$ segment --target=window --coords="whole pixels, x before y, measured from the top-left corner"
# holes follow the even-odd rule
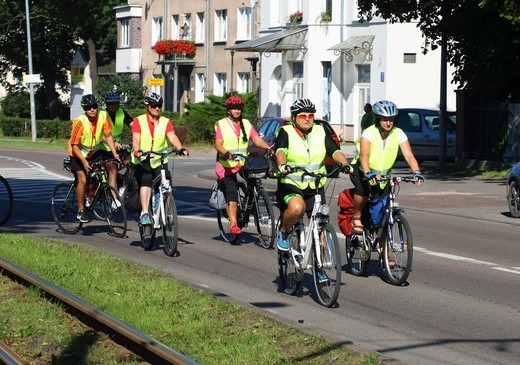
[[[251,80],[250,73],[248,72],[240,72],[238,73],[237,86],[237,90],[239,93],[243,93],[250,92],[251,90]]]
[[[252,38],[251,23],[251,7],[243,7],[237,9],[237,39],[243,40]]]
[[[205,87],[205,81],[204,74],[202,73],[198,73],[196,74],[195,83],[195,102],[203,102],[205,98],[204,99]]]
[[[219,42],[226,41],[227,39],[227,10],[223,9],[224,10],[216,10],[215,13],[215,29],[214,27],[215,33],[214,31],[215,37],[214,41]]]
[[[205,41],[205,21],[204,12],[199,12],[201,13],[197,13],[196,20],[196,27],[195,40],[193,40],[197,43],[204,43]]]
[[[121,33],[120,46],[121,48],[125,47],[129,47],[130,43],[129,36],[129,20],[122,20],[121,23]]]
[[[416,63],[416,53],[404,53],[403,58],[403,62],[406,63]]]
[[[303,82],[301,82],[301,78],[303,78],[304,71],[304,67],[303,62],[299,61],[297,62],[293,62],[292,66],[293,70],[292,74],[293,78],[293,94],[294,100],[298,99],[303,97]]]
[[[358,73],[358,83],[370,83],[371,72],[370,71],[370,65],[357,65]]]
[[[303,62],[299,61],[297,62],[293,62],[293,78],[302,78],[303,76]]]
[[[180,30],[179,25],[179,15],[172,15],[172,27],[171,29],[172,39],[179,39]]]
[[[184,14],[184,20],[181,26],[180,27],[180,38],[186,40],[192,40],[192,28],[191,13],[188,13]]]
[[[226,93],[227,89],[226,82],[227,84],[227,78],[226,73],[215,73],[215,79],[214,94],[218,96],[222,96]]]
[[[152,35],[151,44],[153,45],[159,40],[163,39],[163,21],[162,17],[156,17],[158,18],[153,18],[152,29]]]

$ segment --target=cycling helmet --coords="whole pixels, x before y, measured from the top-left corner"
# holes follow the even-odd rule
[[[239,96],[231,96],[226,100],[225,105],[227,109],[235,108],[239,108],[242,109],[244,105],[244,103],[243,99]]]
[[[82,96],[81,101],[81,107],[84,108],[87,106],[95,105],[98,104],[98,100],[94,95],[90,94],[85,94],[87,95]]]
[[[119,103],[120,101],[120,96],[117,92],[113,91],[112,92],[108,92],[105,97],[105,103]]]
[[[291,115],[292,114],[297,114],[303,111],[312,112],[310,113],[315,113],[316,111],[315,105],[309,99],[303,98],[299,98],[301,99],[296,99],[292,104],[290,108]]]
[[[398,109],[394,103],[390,101],[386,100],[376,102],[372,107],[372,110],[376,118],[394,118],[398,116]]]
[[[156,93],[152,92],[151,92],[144,97],[144,103],[145,105],[154,104],[158,104],[162,105],[163,104],[163,100],[162,96]]]

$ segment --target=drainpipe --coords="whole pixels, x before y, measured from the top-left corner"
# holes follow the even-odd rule
[[[206,66],[205,76],[204,93],[205,101],[207,101],[207,98],[209,86],[209,54],[210,50],[209,43],[209,39],[210,31],[209,33],[210,21],[210,0],[206,0],[205,21],[206,25],[205,28],[205,46],[206,44],[205,51],[206,49],[205,56],[205,68]]]
[[[345,103],[344,98],[344,58],[342,54],[340,54],[340,94],[341,98],[340,103],[340,128],[341,132],[340,137],[341,140],[345,140],[345,129],[344,131],[345,126],[344,103]],[[340,42],[343,42],[344,36],[343,38],[344,24],[344,0],[341,1],[340,12],[341,15],[340,20]]]

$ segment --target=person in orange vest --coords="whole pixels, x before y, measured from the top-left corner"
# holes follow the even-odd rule
[[[269,145],[261,138],[253,127],[249,120],[242,118],[242,110],[244,106],[244,100],[239,96],[231,96],[226,100],[225,104],[227,111],[227,117],[221,119],[215,123],[215,148],[217,152],[217,158],[215,170],[219,183],[222,188],[227,204],[226,210],[230,223],[230,233],[237,235],[242,232],[240,228],[237,224],[238,188],[237,174],[243,167],[242,162],[233,160],[233,153],[238,153],[246,155],[250,139],[257,147],[270,151]]]
[[[106,155],[111,153],[113,157],[119,160],[119,158],[111,132],[113,127],[105,110],[98,111],[98,100],[92,93],[82,96],[81,103],[84,113],[73,120],[71,135],[68,144],[68,152],[71,162],[71,168],[77,179],[76,192],[78,203],[78,211],[77,218],[82,222],[87,222],[92,220],[84,210],[86,201],[85,197],[87,181],[87,174],[91,167],[89,162],[102,156],[106,159]],[[103,138],[110,148],[110,152],[98,149]]]
[[[160,156],[151,155],[149,158],[141,159],[143,151],[166,152],[168,147],[168,142],[187,156],[189,155],[189,151],[183,147],[181,142],[176,134],[173,126],[171,122],[168,118],[160,116],[161,109],[163,104],[163,97],[153,92],[146,95],[144,99],[144,103],[146,108],[146,113],[135,118],[132,125],[132,133],[133,161],[135,165],[135,176],[139,186],[141,208],[140,219],[141,225],[147,225],[151,224],[151,215],[148,209],[152,191],[152,180],[161,173],[161,164]],[[166,177],[171,181],[171,175],[168,168],[166,171]]]

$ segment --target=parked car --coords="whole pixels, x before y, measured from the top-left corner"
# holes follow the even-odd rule
[[[507,199],[510,212],[513,217],[520,218],[520,162],[517,162],[512,168],[508,174],[507,179]]]
[[[257,132],[259,133],[260,137],[264,139],[270,146],[274,146],[278,132],[281,127],[290,122],[287,119],[278,117],[279,118],[274,118],[268,119],[260,123],[257,128]],[[317,124],[322,125],[327,133],[331,135],[338,148],[340,147],[340,143],[339,139],[337,135],[333,129],[327,121],[319,119],[315,119],[314,123]],[[336,164],[332,158],[326,157],[325,162],[326,167],[329,172]],[[249,150],[250,152],[254,152],[257,148],[253,145],[250,145]],[[338,177],[336,175],[332,177]]]
[[[419,163],[426,160],[437,160],[439,155],[439,131],[440,111],[433,109],[407,108],[401,108],[399,114],[397,124],[407,135],[411,145],[414,154]],[[456,123],[456,116],[455,112],[447,112],[446,137],[446,158],[452,161],[455,157]]]

